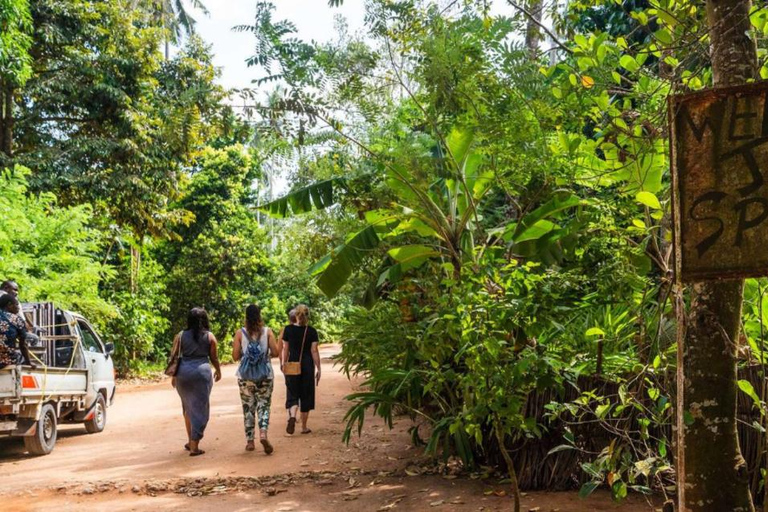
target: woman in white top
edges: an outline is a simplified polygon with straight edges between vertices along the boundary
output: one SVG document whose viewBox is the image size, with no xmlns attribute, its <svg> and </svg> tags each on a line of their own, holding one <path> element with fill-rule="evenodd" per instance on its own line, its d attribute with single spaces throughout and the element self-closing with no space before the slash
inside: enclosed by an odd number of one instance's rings
<svg viewBox="0 0 768 512">
<path fill-rule="evenodd" d="M 254 441 L 257 418 L 260 435 L 260 441 L 266 454 L 271 454 L 274 450 L 267 437 L 274 377 L 269 358 L 278 356 L 278 348 L 273 332 L 264 326 L 261 316 L 261 312 L 258 306 L 251 304 L 245 309 L 245 326 L 235 333 L 233 347 L 233 358 L 238 362 L 247 354 L 260 354 L 266 356 L 266 363 L 263 374 L 259 380 L 247 380 L 242 377 L 238 369 L 238 381 L 243 410 L 246 439 L 246 450 L 252 452 L 255 448 Z M 250 343 L 258 345 L 258 349 L 255 345 L 250 353 L 249 348 Z"/>
</svg>

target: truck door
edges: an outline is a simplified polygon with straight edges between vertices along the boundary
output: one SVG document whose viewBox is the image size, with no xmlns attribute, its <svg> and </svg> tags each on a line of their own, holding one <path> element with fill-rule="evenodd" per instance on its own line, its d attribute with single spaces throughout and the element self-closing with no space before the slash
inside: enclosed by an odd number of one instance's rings
<svg viewBox="0 0 768 512">
<path fill-rule="evenodd" d="M 106 390 L 107 394 L 106 398 L 107 402 L 111 398 L 114 386 L 113 360 L 106 354 L 104 346 L 93 330 L 86 321 L 79 319 L 77 321 L 81 336 L 86 362 L 90 368 L 92 374 L 91 379 L 94 391 L 98 391 L 102 389 Z"/>
</svg>

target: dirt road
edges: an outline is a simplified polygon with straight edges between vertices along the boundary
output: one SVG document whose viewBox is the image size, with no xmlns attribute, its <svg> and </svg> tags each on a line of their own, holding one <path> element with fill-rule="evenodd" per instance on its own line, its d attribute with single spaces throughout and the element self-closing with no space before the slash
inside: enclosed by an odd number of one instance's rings
<svg viewBox="0 0 768 512">
<path fill-rule="evenodd" d="M 375 419 L 369 422 L 362 437 L 345 446 L 341 441 L 346 404 L 343 399 L 352 389 L 352 384 L 333 367 L 329 358 L 337 347 L 323 347 L 324 373 L 318 392 L 318 409 L 310 416 L 311 435 L 285 435 L 284 385 L 279 375 L 273 398 L 270 437 L 276 452 L 268 457 L 260 451 L 245 452 L 241 410 L 233 365 L 224 368 L 223 380 L 213 387 L 211 421 L 201 446 L 207 453 L 200 457 L 189 457 L 183 449 L 185 437 L 178 396 L 168 382 L 119 388 L 115 405 L 109 409 L 107 429 L 101 434 L 87 435 L 81 426 L 63 426 L 55 451 L 47 457 L 29 457 L 19 441 L 0 440 L 0 500 L 3 510 L 180 510 L 335 511 L 342 505 L 346 511 L 389 510 L 508 510 L 512 502 L 503 487 L 490 482 L 460 478 L 448 479 L 438 475 L 414 475 L 414 467 L 421 455 L 409 445 L 408 422 L 403 420 L 391 432 Z M 602 495 L 581 502 L 574 493 L 552 494 L 531 493 L 525 496 L 524 511 L 539 505 L 542 512 L 556 511 L 654 510 L 641 499 L 619 507 Z"/>
</svg>

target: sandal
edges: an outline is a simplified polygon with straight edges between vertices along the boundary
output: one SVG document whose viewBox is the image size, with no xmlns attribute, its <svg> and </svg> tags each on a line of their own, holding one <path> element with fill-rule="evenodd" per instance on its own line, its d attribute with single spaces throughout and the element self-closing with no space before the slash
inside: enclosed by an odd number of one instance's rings
<svg viewBox="0 0 768 512">
<path fill-rule="evenodd" d="M 195 451 L 190 451 L 190 454 L 188 454 L 192 457 L 202 455 L 206 452 L 203 450 L 199 450 L 199 449 Z"/>
<path fill-rule="evenodd" d="M 184 449 L 187 451 L 190 451 L 190 448 L 189 443 L 187 443 L 184 445 Z"/>
<path fill-rule="evenodd" d="M 307 428 L 308 429 L 303 429 L 301 432 L 301 434 L 308 434 L 312 433 L 312 430 Z"/>
<path fill-rule="evenodd" d="M 296 419 L 295 417 L 290 417 L 288 420 L 286 431 L 288 434 L 293 435 L 295 431 Z"/>
<path fill-rule="evenodd" d="M 269 455 L 273 453 L 274 449 L 270 442 L 266 439 L 261 439 L 260 441 L 264 449 L 265 454 Z"/>
<path fill-rule="evenodd" d="M 249 440 L 246 445 L 245 450 L 248 451 L 254 451 L 255 449 L 255 445 L 253 440 Z"/>
</svg>

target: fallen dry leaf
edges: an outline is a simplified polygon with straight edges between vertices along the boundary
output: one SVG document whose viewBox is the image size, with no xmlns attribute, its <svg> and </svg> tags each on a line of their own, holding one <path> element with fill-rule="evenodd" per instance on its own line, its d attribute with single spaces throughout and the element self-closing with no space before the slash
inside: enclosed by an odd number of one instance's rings
<svg viewBox="0 0 768 512">
<path fill-rule="evenodd" d="M 392 502 L 386 505 L 381 506 L 378 510 L 378 512 L 384 512 L 390 510 L 391 510 L 396 507 L 398 503 L 402 502 L 402 498 L 398 498 L 400 499 L 396 499 Z"/>
</svg>

